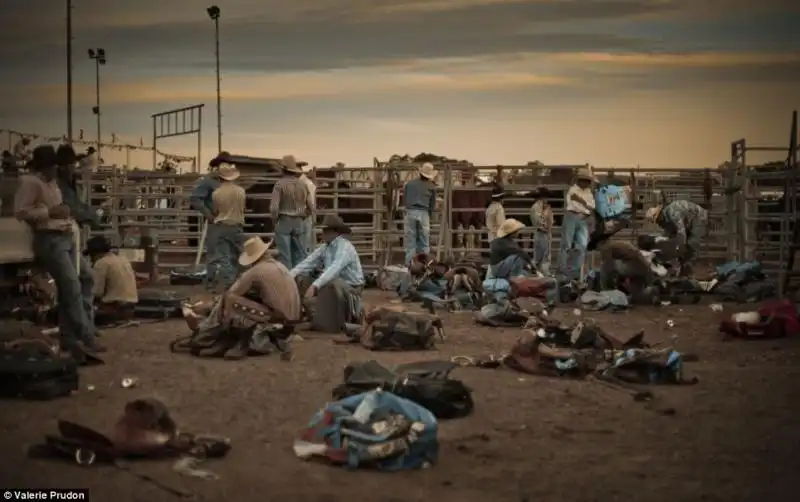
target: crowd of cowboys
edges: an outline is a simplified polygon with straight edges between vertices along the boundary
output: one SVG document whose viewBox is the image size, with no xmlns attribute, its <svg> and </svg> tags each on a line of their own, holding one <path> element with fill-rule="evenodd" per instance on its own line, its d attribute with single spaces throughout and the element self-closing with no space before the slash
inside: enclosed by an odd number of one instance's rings
<svg viewBox="0 0 800 502">
<path fill-rule="evenodd" d="M 265 242 L 259 237 L 244 237 L 245 191 L 237 182 L 239 172 L 225 151 L 210 162 L 210 170 L 193 191 L 190 204 L 206 218 L 206 287 L 220 295 L 207 309 L 188 316 L 196 334 L 210 333 L 212 342 L 203 349 L 207 355 L 221 355 L 234 359 L 244 357 L 251 349 L 253 327 L 265 328 L 280 341 L 285 340 L 304 317 L 311 321 L 312 328 L 338 333 L 348 324 L 359 324 L 363 314 L 361 296 L 366 279 L 356 250 L 348 238 L 351 229 L 336 215 L 325 216 L 321 226 L 322 244 L 316 245 L 314 234 L 315 186 L 304 174 L 303 164 L 290 155 L 281 160 L 283 175 L 275 184 L 271 197 L 270 210 L 276 232 L 273 241 Z M 14 202 L 14 216 L 32 226 L 34 256 L 55 282 L 62 348 L 77 353 L 105 350 L 97 341 L 99 316 L 117 317 L 129 316 L 137 300 L 136 277 L 129 262 L 114 253 L 107 239 L 94 236 L 81 254 L 75 234 L 80 225 L 97 226 L 96 215 L 80 198 L 74 171 L 79 160 L 71 146 L 40 145 L 33 150 L 29 164 L 30 174 L 22 176 Z M 603 275 L 610 288 L 624 278 L 629 289 L 645 285 L 652 268 L 636 246 L 607 239 L 619 229 L 615 221 L 595 220 L 594 176 L 588 171 L 580 171 L 567 193 L 562 231 L 560 270 L 566 276 L 576 278 L 588 248 L 595 244 L 603 259 Z M 490 264 L 487 277 L 512 278 L 531 271 L 548 274 L 553 213 L 545 197 L 539 197 L 530 209 L 535 237 L 532 257 L 516 242 L 523 223 L 504 217 L 502 188 L 497 187 L 486 211 L 490 245 Z M 419 176 L 404 186 L 406 265 L 411 266 L 429 253 L 430 220 L 435 207 L 436 170 L 430 163 L 419 167 Z M 697 254 L 700 240 L 706 235 L 707 211 L 691 202 L 681 200 L 647 210 L 647 218 L 661 226 L 678 244 L 678 259 L 685 274 Z M 221 331 L 232 335 L 224 339 L 218 337 Z M 467 273 L 463 280 L 475 280 Z M 274 243 L 277 260 L 271 248 Z"/>
</svg>

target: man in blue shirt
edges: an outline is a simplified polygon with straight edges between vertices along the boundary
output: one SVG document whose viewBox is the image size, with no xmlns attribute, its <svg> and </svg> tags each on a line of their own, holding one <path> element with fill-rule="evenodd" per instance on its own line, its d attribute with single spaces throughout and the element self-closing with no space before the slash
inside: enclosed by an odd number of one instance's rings
<svg viewBox="0 0 800 502">
<path fill-rule="evenodd" d="M 297 280 L 301 294 L 305 287 L 304 299 L 307 314 L 311 314 L 312 328 L 320 331 L 337 333 L 343 331 L 345 323 L 359 323 L 362 313 L 361 293 L 364 286 L 364 275 L 359 256 L 354 246 L 346 237 L 351 231 L 341 218 L 335 215 L 327 215 L 322 224 L 322 244 L 299 264 L 291 270 L 291 275 Z"/>
<path fill-rule="evenodd" d="M 430 221 L 436 204 L 436 186 L 433 181 L 437 175 L 433 164 L 425 163 L 419 169 L 419 177 L 406 183 L 403 189 L 403 201 L 406 211 L 404 241 L 406 265 L 410 265 L 414 256 L 420 253 L 428 254 L 430 250 Z"/>
</svg>

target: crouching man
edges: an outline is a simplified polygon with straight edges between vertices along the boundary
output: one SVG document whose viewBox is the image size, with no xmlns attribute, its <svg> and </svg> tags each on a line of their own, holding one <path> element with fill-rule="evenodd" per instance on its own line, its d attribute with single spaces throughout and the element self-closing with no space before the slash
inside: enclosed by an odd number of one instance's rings
<svg viewBox="0 0 800 502">
<path fill-rule="evenodd" d="M 680 275 L 685 276 L 690 276 L 692 272 L 692 265 L 699 255 L 702 242 L 708 234 L 708 211 L 696 203 L 686 200 L 677 200 L 665 205 L 649 208 L 646 213 L 646 219 L 662 228 L 668 238 L 676 240 L 683 247 L 679 259 L 681 268 Z"/>
<path fill-rule="evenodd" d="M 184 308 L 184 316 L 195 335 L 186 347 L 196 355 L 207 357 L 221 357 L 234 360 L 243 359 L 252 352 L 261 353 L 265 352 L 253 345 L 254 335 L 266 334 L 270 341 L 285 357 L 289 355 L 287 339 L 292 333 L 301 316 L 302 310 L 300 295 L 294 280 L 285 266 L 273 258 L 269 250 L 272 243 L 265 243 L 257 236 L 244 242 L 244 250 L 239 259 L 241 267 L 249 267 L 220 298 L 216 300 L 205 317 L 199 310 Z"/>
<path fill-rule="evenodd" d="M 352 232 L 339 216 L 331 215 L 325 217 L 322 226 L 322 244 L 299 264 L 292 269 L 291 274 L 297 281 L 299 289 L 303 293 L 306 313 L 311 317 L 311 328 L 323 332 L 338 333 L 343 331 L 346 324 L 359 324 L 363 311 L 361 296 L 365 282 L 362 266 L 356 249 L 346 236 Z"/>
<path fill-rule="evenodd" d="M 112 252 L 110 242 L 102 236 L 95 236 L 88 240 L 86 250 L 84 254 L 88 255 L 93 264 L 94 280 L 93 292 L 95 300 L 95 322 L 97 326 L 109 325 L 130 320 L 134 315 L 134 310 L 138 300 L 138 290 L 134 271 L 129 261 L 123 257 Z"/>
</svg>

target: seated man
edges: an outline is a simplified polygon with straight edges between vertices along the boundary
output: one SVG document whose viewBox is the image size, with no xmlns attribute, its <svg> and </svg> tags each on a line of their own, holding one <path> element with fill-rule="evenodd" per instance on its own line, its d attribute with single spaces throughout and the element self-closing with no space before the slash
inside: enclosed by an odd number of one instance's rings
<svg viewBox="0 0 800 502">
<path fill-rule="evenodd" d="M 95 301 L 95 325 L 106 325 L 129 320 L 133 317 L 135 306 L 138 302 L 138 293 L 135 274 L 130 262 L 123 257 L 111 252 L 111 246 L 107 239 L 101 236 L 95 236 L 88 240 L 86 250 L 84 254 L 88 255 L 93 264 L 94 280 L 93 293 Z"/>
<path fill-rule="evenodd" d="M 507 219 L 501 225 L 497 233 L 497 237 L 490 243 L 490 267 L 486 278 L 501 279 L 508 279 L 526 274 L 526 269 L 531 269 L 532 258 L 520 246 L 516 240 L 519 231 L 526 227 L 516 219 Z"/>
<path fill-rule="evenodd" d="M 359 324 L 362 314 L 361 294 L 365 281 L 360 259 L 354 246 L 344 235 L 352 233 L 350 229 L 339 216 L 329 215 L 322 221 L 322 244 L 299 264 L 291 270 L 291 275 L 297 280 L 299 289 L 304 293 L 307 314 L 310 314 L 313 329 L 325 332 L 338 333 L 343 331 L 345 324 Z M 314 275 L 321 270 L 321 274 L 314 279 Z"/>
<path fill-rule="evenodd" d="M 184 314 L 191 329 L 198 335 L 190 344 L 190 348 L 195 349 L 197 355 L 208 357 L 222 357 L 235 360 L 245 358 L 253 348 L 253 335 L 266 332 L 274 345 L 285 354 L 289 354 L 285 341 L 293 331 L 302 314 L 302 304 L 296 284 L 289 271 L 284 265 L 274 259 L 268 251 L 272 243 L 265 243 L 258 237 L 252 237 L 244 243 L 244 250 L 239 259 L 241 267 L 249 267 L 222 296 L 216 300 L 205 318 L 197 311 L 185 309 Z"/>
</svg>

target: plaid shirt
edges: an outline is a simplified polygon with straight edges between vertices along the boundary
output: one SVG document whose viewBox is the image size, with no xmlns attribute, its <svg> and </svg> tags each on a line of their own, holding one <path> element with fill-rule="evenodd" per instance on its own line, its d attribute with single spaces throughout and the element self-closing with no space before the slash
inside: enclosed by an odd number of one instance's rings
<svg viewBox="0 0 800 502">
<path fill-rule="evenodd" d="M 308 275 L 322 266 L 323 272 L 312 284 L 317 290 L 334 280 L 339 278 L 352 287 L 362 287 L 365 281 L 361 262 L 356 250 L 352 243 L 344 237 L 340 236 L 327 244 L 322 244 L 299 264 L 290 271 L 293 277 L 300 275 Z"/>
<path fill-rule="evenodd" d="M 535 202 L 531 208 L 530 214 L 532 227 L 537 231 L 550 232 L 554 223 L 553 213 L 551 207 L 544 201 L 540 200 L 540 201 Z"/>
<path fill-rule="evenodd" d="M 281 215 L 305 218 L 313 213 L 315 208 L 313 199 L 307 186 L 299 177 L 291 176 L 285 176 L 277 181 L 271 194 L 270 211 L 273 220 L 277 220 Z"/>
</svg>

